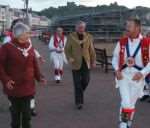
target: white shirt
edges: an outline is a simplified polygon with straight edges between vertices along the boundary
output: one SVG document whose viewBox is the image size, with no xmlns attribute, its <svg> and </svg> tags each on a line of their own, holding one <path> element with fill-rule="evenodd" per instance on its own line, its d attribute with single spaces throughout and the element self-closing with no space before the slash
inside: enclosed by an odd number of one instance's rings
<svg viewBox="0 0 150 128">
<path fill-rule="evenodd" d="M 60 49 L 58 47 L 57 49 L 54 45 L 54 36 L 52 36 L 49 43 L 49 50 L 51 51 L 55 51 Z M 63 50 L 67 41 L 67 39 L 68 38 L 64 37 L 64 46 L 63 46 L 63 42 L 61 40 L 60 45 L 61 43 L 63 47 L 62 47 Z M 59 36 L 58 38 L 57 36 L 58 40 L 60 40 Z"/>
<path fill-rule="evenodd" d="M 145 68 L 144 66 L 143 64 L 141 52 L 141 47 L 140 49 L 134 59 L 135 59 L 135 64 L 139 66 L 140 67 L 144 67 L 142 70 L 141 69 L 141 73 L 144 75 L 148 75 L 146 74 L 150 73 L 150 64 L 149 62 Z M 129 38 L 128 37 L 129 49 L 130 55 L 132 56 L 137 48 L 143 37 L 141 34 L 140 34 L 138 38 L 132 40 Z M 112 63 L 113 68 L 117 71 L 119 68 L 119 58 L 120 54 L 119 56 L 120 48 L 120 42 L 118 42 L 113 54 Z M 126 63 L 127 60 L 127 53 L 125 48 L 125 54 L 124 58 L 125 57 L 124 59 Z"/>
<path fill-rule="evenodd" d="M 34 52 L 37 59 L 39 59 L 41 56 L 39 52 L 35 49 L 34 48 Z M 32 44 L 31 38 L 30 40 L 29 38 L 29 42 Z"/>
<path fill-rule="evenodd" d="M 3 44 L 5 44 L 11 42 L 11 37 L 10 36 L 6 36 L 5 38 L 4 36 Z"/>
</svg>

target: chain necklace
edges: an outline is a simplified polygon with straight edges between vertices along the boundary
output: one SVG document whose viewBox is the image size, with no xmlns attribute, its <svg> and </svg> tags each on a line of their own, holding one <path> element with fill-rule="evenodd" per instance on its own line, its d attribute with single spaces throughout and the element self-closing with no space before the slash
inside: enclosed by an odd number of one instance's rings
<svg viewBox="0 0 150 128">
<path fill-rule="evenodd" d="M 18 47 L 15 45 L 11 43 L 14 47 L 15 47 L 20 51 L 21 51 L 23 56 L 26 57 L 28 57 L 29 53 L 28 52 L 32 47 L 32 46 L 31 42 L 28 48 L 22 48 Z"/>
</svg>

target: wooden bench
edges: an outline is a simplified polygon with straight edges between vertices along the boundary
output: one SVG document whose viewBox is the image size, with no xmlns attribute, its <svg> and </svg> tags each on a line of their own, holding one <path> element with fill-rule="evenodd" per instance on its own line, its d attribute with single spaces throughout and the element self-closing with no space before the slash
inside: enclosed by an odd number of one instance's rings
<svg viewBox="0 0 150 128">
<path fill-rule="evenodd" d="M 107 49 L 101 49 L 95 48 L 96 53 L 96 57 L 97 65 L 102 65 L 100 66 L 104 69 L 105 73 L 108 73 L 109 68 L 112 64 L 111 63 L 112 56 L 108 56 L 106 50 Z"/>
</svg>

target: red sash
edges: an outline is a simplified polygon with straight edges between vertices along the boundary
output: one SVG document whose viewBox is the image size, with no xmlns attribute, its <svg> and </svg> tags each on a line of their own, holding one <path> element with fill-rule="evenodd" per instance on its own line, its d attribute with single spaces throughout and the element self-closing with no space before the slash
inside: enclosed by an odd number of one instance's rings
<svg viewBox="0 0 150 128">
<path fill-rule="evenodd" d="M 55 48 L 58 48 L 60 42 L 61 43 L 62 41 L 63 45 L 64 47 L 64 35 L 63 33 L 61 37 L 59 41 L 58 39 L 58 36 L 56 32 L 54 35 L 54 44 Z"/>
</svg>

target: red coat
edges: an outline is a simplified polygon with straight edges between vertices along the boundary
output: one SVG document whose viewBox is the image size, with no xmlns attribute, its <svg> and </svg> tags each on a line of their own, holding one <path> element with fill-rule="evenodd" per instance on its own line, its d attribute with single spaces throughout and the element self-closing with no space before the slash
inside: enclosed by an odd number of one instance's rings
<svg viewBox="0 0 150 128">
<path fill-rule="evenodd" d="M 25 57 L 21 54 L 23 53 L 10 43 L 7 43 L 0 48 L 0 80 L 2 81 L 3 85 L 4 93 L 8 95 L 9 96 L 19 97 L 30 96 L 35 94 L 35 79 L 39 81 L 41 81 L 40 80 L 42 76 L 40 73 L 38 64 L 35 55 L 33 46 L 29 51 L 29 56 L 27 57 Z M 13 80 L 15 82 L 13 90 L 9 90 L 6 86 L 6 84 L 9 80 Z M 23 44 L 21 45 L 15 41 L 12 42 L 12 43 L 21 48 L 27 48 L 29 45 L 29 43 Z"/>
</svg>

